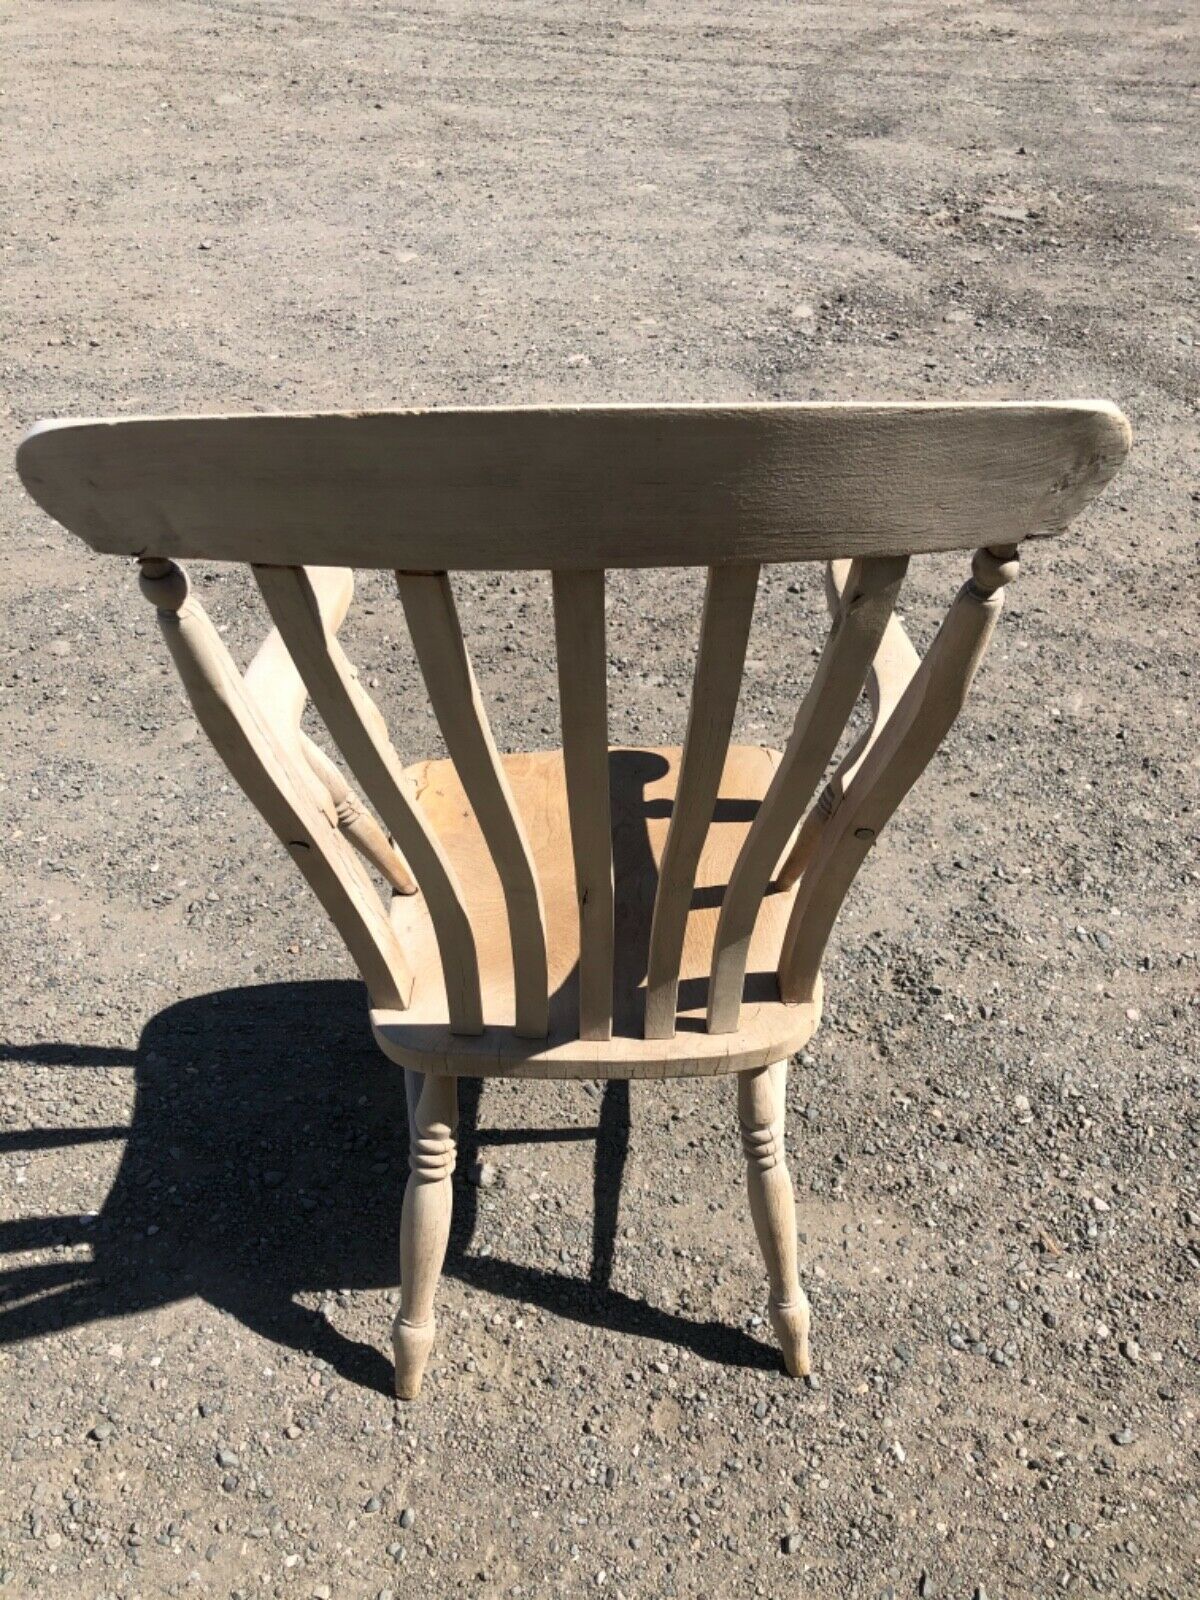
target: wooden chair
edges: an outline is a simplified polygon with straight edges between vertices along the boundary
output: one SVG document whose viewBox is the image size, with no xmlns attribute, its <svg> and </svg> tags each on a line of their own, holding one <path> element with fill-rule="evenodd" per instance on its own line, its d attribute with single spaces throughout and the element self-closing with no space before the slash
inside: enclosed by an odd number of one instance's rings
<svg viewBox="0 0 1200 1600">
<path fill-rule="evenodd" d="M 197 717 L 236 779 L 282 841 L 339 930 L 366 983 L 378 1047 L 405 1070 L 412 1156 L 401 1225 L 401 1308 L 394 1327 L 397 1394 L 416 1397 L 434 1336 L 433 1300 L 449 1234 L 458 1076 L 648 1078 L 735 1073 L 751 1210 L 770 1281 L 770 1320 L 792 1375 L 809 1373 L 809 1308 L 798 1278 L 793 1191 L 782 1151 L 786 1060 L 812 1037 L 821 1013 L 821 958 L 841 902 L 876 837 L 936 751 L 966 697 L 1027 537 L 1060 532 L 1118 469 L 1130 443 L 1127 421 L 1108 403 L 756 405 L 498 409 L 55 422 L 38 425 L 20 445 L 19 472 L 33 499 L 96 550 L 134 558 Z M 605 568 L 704 565 L 708 571 L 690 716 L 683 749 L 610 749 L 607 736 Z M 503 756 L 497 752 L 458 622 L 449 570 L 539 568 L 552 571 L 563 749 Z M 827 561 L 830 631 L 784 752 L 728 746 L 761 562 Z M 357 567 L 391 569 L 450 759 L 405 766 L 337 638 Z M 250 563 L 275 626 L 243 676 L 176 564 L 183 557 Z M 910 556 L 976 548 L 971 570 L 926 655 L 919 658 L 893 611 Z M 300 729 L 307 694 L 380 820 L 364 808 L 335 765 Z M 811 804 L 864 685 L 874 716 Z"/>
</svg>

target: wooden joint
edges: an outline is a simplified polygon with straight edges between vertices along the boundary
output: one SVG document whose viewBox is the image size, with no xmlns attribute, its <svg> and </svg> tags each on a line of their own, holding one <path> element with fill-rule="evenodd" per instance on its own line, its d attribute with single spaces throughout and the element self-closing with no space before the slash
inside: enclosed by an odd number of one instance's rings
<svg viewBox="0 0 1200 1600">
<path fill-rule="evenodd" d="M 1009 583 L 1015 580 L 1019 571 L 1018 545 L 1010 545 L 980 548 L 973 556 L 970 589 L 978 598 L 988 598 Z"/>
<path fill-rule="evenodd" d="M 143 595 L 162 612 L 179 612 L 187 600 L 190 592 L 190 582 L 186 571 L 174 561 L 163 558 L 139 557 L 139 586 Z"/>
</svg>

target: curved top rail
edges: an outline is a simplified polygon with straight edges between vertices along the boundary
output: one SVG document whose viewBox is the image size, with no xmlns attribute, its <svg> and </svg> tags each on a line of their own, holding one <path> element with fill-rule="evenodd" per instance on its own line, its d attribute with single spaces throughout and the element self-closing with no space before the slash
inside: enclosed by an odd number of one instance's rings
<svg viewBox="0 0 1200 1600">
<path fill-rule="evenodd" d="M 131 555 L 414 570 L 636 567 L 864 557 L 975 548 L 982 528 L 996 545 L 1061 530 L 1118 470 L 1131 437 L 1123 414 L 1105 400 L 1046 402 L 568 406 L 56 421 L 36 425 L 18 448 L 18 471 L 34 500 L 98 551 Z"/>
</svg>

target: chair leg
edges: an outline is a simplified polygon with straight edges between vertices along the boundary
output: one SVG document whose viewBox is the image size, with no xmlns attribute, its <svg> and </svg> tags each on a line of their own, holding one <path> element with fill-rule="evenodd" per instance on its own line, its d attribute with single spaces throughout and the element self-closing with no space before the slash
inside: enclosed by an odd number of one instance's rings
<svg viewBox="0 0 1200 1600">
<path fill-rule="evenodd" d="M 747 1162 L 747 1184 L 752 1217 L 770 1283 L 769 1316 L 790 1374 L 796 1378 L 810 1375 L 809 1337 L 810 1309 L 798 1279 L 796 1218 L 793 1189 L 784 1154 L 785 1093 L 787 1062 L 738 1074 L 738 1107 L 743 1147 Z"/>
<path fill-rule="evenodd" d="M 428 1075 L 405 1068 L 410 1138 L 410 1170 L 403 1202 L 400 1237 L 401 1303 L 393 1328 L 396 1396 L 414 1400 L 419 1394 L 423 1373 L 434 1339 L 433 1301 L 447 1250 L 452 1210 L 452 1176 L 456 1158 L 457 1084 L 453 1077 Z"/>
</svg>

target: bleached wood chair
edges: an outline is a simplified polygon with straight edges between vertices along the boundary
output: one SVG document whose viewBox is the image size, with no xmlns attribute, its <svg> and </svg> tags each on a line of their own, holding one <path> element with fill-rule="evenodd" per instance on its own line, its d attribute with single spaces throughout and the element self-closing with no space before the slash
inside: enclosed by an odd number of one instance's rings
<svg viewBox="0 0 1200 1600">
<path fill-rule="evenodd" d="M 19 449 L 19 473 L 35 501 L 96 550 L 134 557 L 196 714 L 235 778 L 288 849 L 340 932 L 366 983 L 378 1046 L 405 1071 L 412 1149 L 401 1231 L 401 1306 L 394 1330 L 397 1394 L 415 1397 L 434 1336 L 433 1301 L 449 1234 L 458 1076 L 645 1078 L 736 1073 L 751 1212 L 770 1280 L 769 1315 L 791 1374 L 809 1373 L 809 1309 L 798 1279 L 793 1190 L 782 1152 L 786 1062 L 819 1025 L 822 955 L 838 910 L 872 843 L 931 758 L 962 705 L 1028 536 L 1059 532 L 1117 470 L 1130 442 L 1125 418 L 1105 402 L 1043 404 L 769 405 L 554 408 L 52 422 L 35 427 Z M 607 734 L 605 568 L 705 565 L 709 569 L 684 748 L 610 751 Z M 450 569 L 551 569 L 563 750 L 499 756 L 459 630 Z M 761 562 L 827 561 L 831 628 L 784 753 L 729 745 Z M 335 635 L 350 602 L 353 567 L 391 569 L 450 759 L 405 766 Z M 243 677 L 189 586 L 178 557 L 250 563 L 275 626 Z M 911 555 L 976 548 L 971 573 L 922 660 L 893 612 Z M 336 767 L 300 729 L 306 691 L 383 825 L 363 808 Z M 811 804 L 864 685 L 873 721 Z"/>
</svg>

